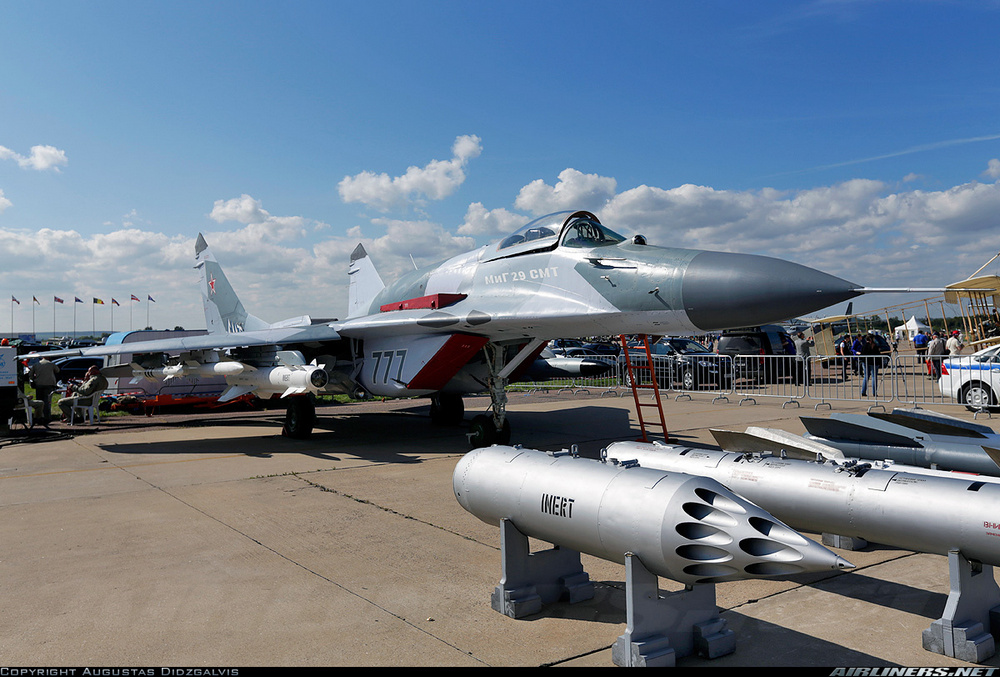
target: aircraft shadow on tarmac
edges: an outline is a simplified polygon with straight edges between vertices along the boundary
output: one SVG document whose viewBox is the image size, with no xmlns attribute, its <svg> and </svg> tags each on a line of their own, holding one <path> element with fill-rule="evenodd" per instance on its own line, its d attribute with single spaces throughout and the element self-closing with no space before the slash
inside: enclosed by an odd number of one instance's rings
<svg viewBox="0 0 1000 677">
<path fill-rule="evenodd" d="M 329 460 L 340 460 L 338 452 L 357 457 L 384 462 L 414 463 L 419 460 L 410 455 L 431 453 L 464 454 L 470 449 L 466 435 L 470 418 L 480 412 L 472 410 L 466 412 L 466 420 L 460 425 L 442 426 L 431 423 L 427 401 L 419 400 L 411 406 L 385 411 L 378 410 L 377 405 L 365 408 L 320 408 L 312 436 L 307 441 L 281 437 L 283 411 L 228 414 L 224 417 L 197 416 L 158 426 L 172 428 L 212 427 L 269 429 L 274 433 L 269 435 L 237 434 L 226 439 L 167 441 L 117 444 L 112 442 L 99 445 L 110 452 L 126 454 L 231 453 L 238 451 L 250 456 L 267 456 L 292 453 L 309 455 Z M 577 444 L 582 455 L 595 459 L 607 443 L 623 439 L 634 439 L 640 434 L 631 427 L 627 410 L 588 405 L 554 412 L 517 411 L 508 416 L 515 427 L 511 443 L 544 450 L 559 450 Z M 127 429 L 142 430 L 142 424 Z"/>
</svg>

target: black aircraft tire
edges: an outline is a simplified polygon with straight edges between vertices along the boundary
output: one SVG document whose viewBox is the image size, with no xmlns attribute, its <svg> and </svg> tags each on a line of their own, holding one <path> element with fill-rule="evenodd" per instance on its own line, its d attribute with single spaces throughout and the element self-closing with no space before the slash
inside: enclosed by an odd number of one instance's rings
<svg viewBox="0 0 1000 677">
<path fill-rule="evenodd" d="M 447 426 L 459 425 L 464 419 L 464 402 L 461 395 L 449 393 L 438 393 L 431 397 L 431 407 L 430 414 L 432 423 L 436 425 Z"/>
<path fill-rule="evenodd" d="M 298 396 L 289 398 L 282 435 L 295 439 L 308 439 L 311 435 L 316 419 L 315 405 L 311 396 Z"/>
<path fill-rule="evenodd" d="M 478 415 L 473 418 L 470 427 L 470 436 L 469 438 L 470 448 L 489 447 L 497 441 L 497 431 L 493 421 L 492 416 L 482 415 Z"/>
</svg>

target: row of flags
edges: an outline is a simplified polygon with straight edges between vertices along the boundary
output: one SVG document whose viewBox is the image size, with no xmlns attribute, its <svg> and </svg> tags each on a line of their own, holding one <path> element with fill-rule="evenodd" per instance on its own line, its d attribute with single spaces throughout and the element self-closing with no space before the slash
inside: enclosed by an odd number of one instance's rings
<svg viewBox="0 0 1000 677">
<path fill-rule="evenodd" d="M 106 303 L 102 299 L 94 297 L 92 303 L 95 305 L 103 305 Z M 64 299 L 54 295 L 53 299 L 55 303 L 64 304 Z M 133 294 L 130 300 L 134 302 L 141 302 L 140 298 Z M 11 302 L 20 305 L 21 302 L 11 294 Z M 111 302 L 113 305 L 120 306 L 120 303 L 115 299 L 111 297 Z M 35 304 L 42 304 L 37 298 L 33 296 L 32 299 Z M 75 297 L 75 303 L 85 303 L 79 297 Z M 147 301 L 155 303 L 155 300 L 149 295 L 147 295 Z"/>
</svg>

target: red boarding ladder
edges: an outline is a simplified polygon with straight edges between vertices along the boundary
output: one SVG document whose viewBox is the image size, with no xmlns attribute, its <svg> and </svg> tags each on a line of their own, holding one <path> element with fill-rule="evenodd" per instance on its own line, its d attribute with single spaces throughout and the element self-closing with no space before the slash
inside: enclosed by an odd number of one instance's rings
<svg viewBox="0 0 1000 677">
<path fill-rule="evenodd" d="M 646 365 L 633 365 L 625 335 L 620 335 L 628 376 L 628 380 L 631 385 L 636 406 L 636 410 L 642 435 L 640 442 L 650 442 L 647 436 L 646 427 L 659 425 L 663 432 L 664 441 L 668 441 L 668 433 L 664 418 L 658 386 L 655 373 L 655 366 L 653 362 L 647 335 L 640 335 L 645 351 L 646 357 Z M 645 422 L 642 411 L 642 407 L 656 407 L 659 417 L 659 423 L 653 421 Z M 649 403 L 640 402 L 639 389 L 652 389 L 655 402 Z M 645 370 L 649 372 L 649 384 L 643 383 L 643 379 L 638 377 L 635 372 L 640 373 Z"/>
</svg>

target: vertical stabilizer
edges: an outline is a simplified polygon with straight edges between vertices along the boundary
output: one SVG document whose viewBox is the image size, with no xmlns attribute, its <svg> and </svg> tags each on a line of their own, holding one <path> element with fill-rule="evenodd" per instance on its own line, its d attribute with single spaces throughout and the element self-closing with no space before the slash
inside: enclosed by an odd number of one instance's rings
<svg viewBox="0 0 1000 677">
<path fill-rule="evenodd" d="M 269 324 L 251 314 L 247 313 L 210 249 L 203 236 L 199 233 L 195 246 L 196 266 L 200 272 L 200 286 L 202 294 L 207 328 L 209 333 L 230 333 L 267 328 Z"/>
<path fill-rule="evenodd" d="M 349 272 L 349 298 L 348 317 L 356 317 L 368 314 L 372 302 L 385 286 L 375 267 L 363 246 L 359 244 L 351 254 Z"/>
</svg>

